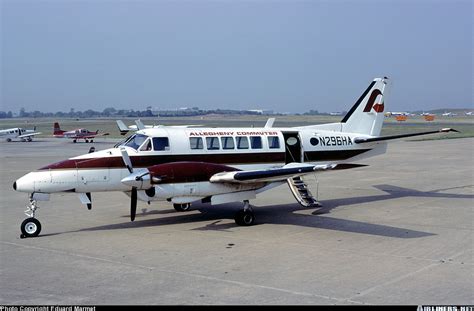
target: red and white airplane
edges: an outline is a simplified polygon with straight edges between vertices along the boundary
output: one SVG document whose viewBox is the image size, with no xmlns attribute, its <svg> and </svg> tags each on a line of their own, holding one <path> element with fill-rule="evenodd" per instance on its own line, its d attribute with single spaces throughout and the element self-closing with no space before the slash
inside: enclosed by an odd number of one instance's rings
<svg viewBox="0 0 474 311">
<path fill-rule="evenodd" d="M 272 128 L 272 121 L 262 128 L 184 128 L 162 127 L 147 128 L 136 132 L 126 140 L 112 148 L 75 157 L 45 166 L 16 180 L 13 185 L 14 190 L 29 193 L 28 218 L 21 225 L 22 237 L 34 237 L 40 233 L 41 224 L 35 217 L 38 200 L 48 200 L 51 193 L 70 192 L 79 194 L 80 201 L 91 209 L 91 192 L 120 191 L 131 197 L 131 221 L 135 219 L 137 199 L 147 202 L 160 200 L 172 202 L 176 210 L 183 211 L 189 209 L 191 203 L 198 201 L 214 204 L 242 201 L 244 206 L 235 216 L 235 222 L 239 225 L 252 225 L 256 219 L 248 201 L 254 199 L 256 195 L 273 187 L 287 183 L 296 200 L 303 206 L 318 206 L 318 202 L 313 198 L 301 176 L 317 172 L 358 167 L 354 161 L 385 153 L 388 140 L 435 133 L 456 131 L 452 129 L 390 136 L 379 136 L 384 119 L 384 95 L 388 89 L 387 78 L 378 78 L 373 80 L 343 119 L 337 123 L 287 128 Z"/>
<path fill-rule="evenodd" d="M 55 122 L 53 128 L 53 136 L 59 138 L 66 138 L 73 139 L 74 144 L 75 143 L 80 139 L 84 139 L 84 140 L 87 144 L 88 142 L 92 143 L 94 138 L 100 136 L 105 136 L 110 134 L 108 133 L 104 133 L 98 134 L 99 130 L 92 132 L 86 129 L 82 128 L 77 129 L 69 131 L 67 131 L 61 130 L 60 126 L 58 122 Z"/>
</svg>

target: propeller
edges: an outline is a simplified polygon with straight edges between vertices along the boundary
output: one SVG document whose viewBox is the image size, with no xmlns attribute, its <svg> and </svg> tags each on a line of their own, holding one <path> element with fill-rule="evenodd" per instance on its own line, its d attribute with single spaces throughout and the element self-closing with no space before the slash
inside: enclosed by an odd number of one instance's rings
<svg viewBox="0 0 474 311">
<path fill-rule="evenodd" d="M 131 198 L 130 213 L 131 221 L 135 220 L 136 213 L 137 199 L 137 187 L 132 187 L 131 194 Z M 133 171 L 132 163 L 128 154 L 125 148 L 120 148 L 120 149 L 123 161 L 125 165 L 132 175 Z"/>
<path fill-rule="evenodd" d="M 129 156 L 125 148 L 121 147 L 123 148 L 120 148 L 121 153 L 122 157 L 123 160 L 125 165 L 131 174 L 132 172 L 133 174 L 133 169 L 131 161 Z"/>
<path fill-rule="evenodd" d="M 132 187 L 131 198 L 131 212 L 130 214 L 132 223 L 135 219 L 136 214 L 137 198 L 137 189 L 136 187 Z"/>
</svg>

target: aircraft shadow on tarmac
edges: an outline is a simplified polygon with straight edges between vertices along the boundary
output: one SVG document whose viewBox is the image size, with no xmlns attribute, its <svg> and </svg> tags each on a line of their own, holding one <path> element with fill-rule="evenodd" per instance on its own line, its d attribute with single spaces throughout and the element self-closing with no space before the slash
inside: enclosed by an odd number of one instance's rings
<svg viewBox="0 0 474 311">
<path fill-rule="evenodd" d="M 324 229 L 398 238 L 419 238 L 436 234 L 390 226 L 324 216 L 319 215 L 330 214 L 332 209 L 343 206 L 381 201 L 405 197 L 433 197 L 458 199 L 473 199 L 474 195 L 441 193 L 440 191 L 471 187 L 466 186 L 428 191 L 421 191 L 389 185 L 377 185 L 373 187 L 385 192 L 385 194 L 351 198 L 336 199 L 323 201 L 323 206 L 318 208 L 303 208 L 297 204 L 291 204 L 260 206 L 254 206 L 257 225 L 264 224 L 296 225 L 320 229 Z M 239 202 L 217 206 L 211 206 L 207 204 L 195 204 L 190 212 L 179 213 L 172 210 L 152 210 L 142 209 L 142 213 L 138 213 L 135 222 L 127 222 L 83 229 L 78 231 L 88 231 L 107 230 L 172 225 L 183 223 L 192 223 L 213 220 L 215 221 L 202 227 L 191 230 L 216 230 L 232 232 L 230 229 L 237 227 L 235 223 L 226 221 L 222 223 L 224 219 L 233 219 L 235 212 L 243 206 Z M 140 218 L 152 215 L 166 215 L 170 216 L 159 218 L 140 220 Z M 122 217 L 129 217 L 127 214 Z"/>
</svg>

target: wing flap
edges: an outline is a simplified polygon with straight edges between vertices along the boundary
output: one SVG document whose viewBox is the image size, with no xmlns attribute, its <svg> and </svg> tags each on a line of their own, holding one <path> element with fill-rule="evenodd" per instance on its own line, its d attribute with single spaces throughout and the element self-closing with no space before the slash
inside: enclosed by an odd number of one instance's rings
<svg viewBox="0 0 474 311">
<path fill-rule="evenodd" d="M 352 164 L 334 164 L 312 165 L 297 163 L 291 163 L 279 168 L 261 170 L 239 171 L 227 172 L 223 172 L 215 174 L 210 178 L 210 182 L 217 183 L 246 183 L 269 182 L 284 181 L 288 178 L 300 176 L 316 172 L 317 171 L 323 171 L 337 169 L 347 169 L 365 166 L 366 165 Z"/>
</svg>

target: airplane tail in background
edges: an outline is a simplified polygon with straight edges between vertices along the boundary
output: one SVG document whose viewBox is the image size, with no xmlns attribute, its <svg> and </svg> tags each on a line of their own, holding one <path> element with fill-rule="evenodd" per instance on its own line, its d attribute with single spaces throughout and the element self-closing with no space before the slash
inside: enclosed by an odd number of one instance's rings
<svg viewBox="0 0 474 311">
<path fill-rule="evenodd" d="M 350 110 L 345 116 L 341 122 L 343 132 L 357 133 L 374 136 L 379 136 L 383 125 L 386 96 L 388 89 L 388 78 L 384 77 L 384 78 L 375 78 L 368 87 Z"/>
<path fill-rule="evenodd" d="M 61 130 L 60 126 L 58 122 L 55 122 L 53 128 L 53 135 L 61 135 L 66 131 Z"/>
<path fill-rule="evenodd" d="M 120 131 L 120 134 L 123 135 L 127 134 L 129 132 L 129 128 L 126 126 L 122 120 L 116 120 L 117 125 Z"/>
</svg>

